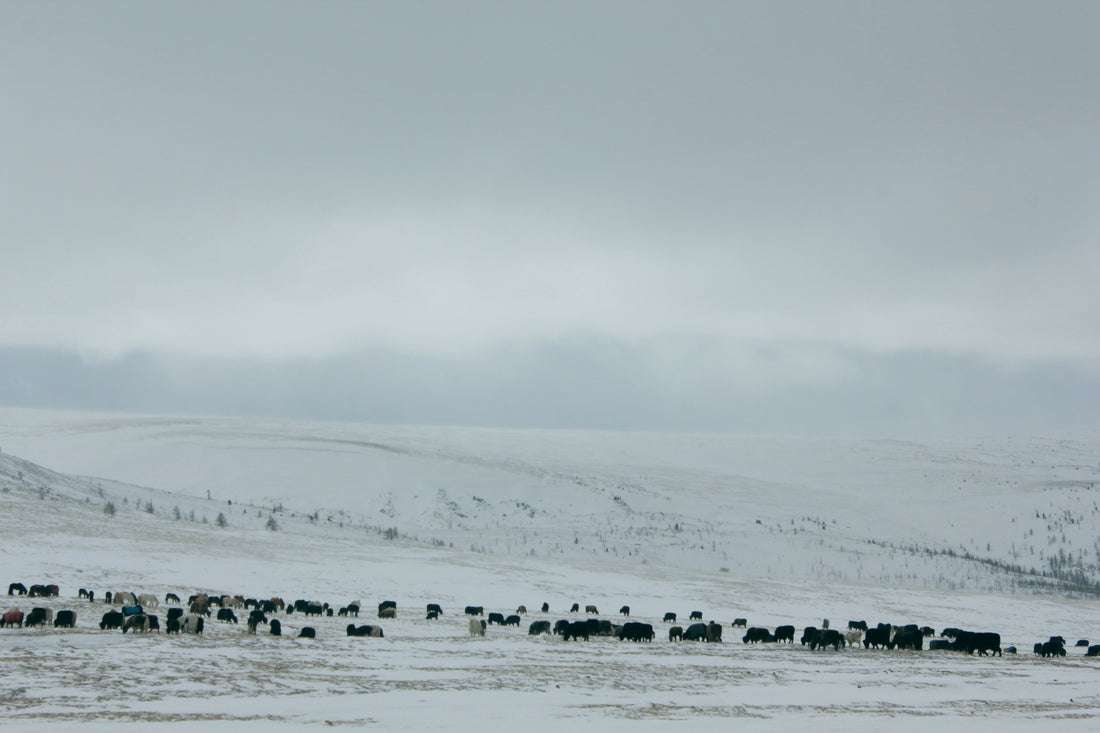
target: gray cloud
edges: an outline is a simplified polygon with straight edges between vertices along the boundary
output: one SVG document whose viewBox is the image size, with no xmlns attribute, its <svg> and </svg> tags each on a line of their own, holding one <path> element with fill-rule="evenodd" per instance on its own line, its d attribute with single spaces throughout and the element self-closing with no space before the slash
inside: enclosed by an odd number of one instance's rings
<svg viewBox="0 0 1100 733">
<path fill-rule="evenodd" d="M 848 380 L 872 363 L 880 385 L 901 384 L 919 362 L 985 383 L 1001 374 L 1095 376 L 1100 358 L 1096 295 L 1100 96 L 1095 93 L 1097 7 L 1090 3 L 664 3 L 324 3 L 102 4 L 76 6 L 47 3 L 8 5 L 0 29 L 0 151 L 0 246 L 6 278 L 0 296 L 0 346 L 12 353 L 76 353 L 90 373 L 122 375 L 132 363 L 205 365 L 236 388 L 235 362 L 263 374 L 292 374 L 304 362 L 333 377 L 365 353 L 400 355 L 414 373 L 435 362 L 475 383 L 504 354 L 547 359 L 547 368 L 608 390 L 610 422 L 688 424 L 684 404 L 640 412 L 635 400 L 705 383 L 718 393 L 858 395 Z M 647 366 L 615 401 L 616 387 L 586 349 L 574 374 L 560 344 L 600 344 Z M 545 414 L 549 422 L 594 424 L 564 402 Z M 528 363 L 516 384 L 544 384 Z M 698 424 L 714 424 L 700 403 Z"/>
</svg>

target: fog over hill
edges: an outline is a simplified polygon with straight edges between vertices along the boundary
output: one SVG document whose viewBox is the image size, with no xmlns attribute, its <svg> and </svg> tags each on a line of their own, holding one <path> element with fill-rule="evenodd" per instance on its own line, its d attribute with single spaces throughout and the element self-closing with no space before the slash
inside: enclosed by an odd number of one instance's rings
<svg viewBox="0 0 1100 733">
<path fill-rule="evenodd" d="M 6 485 L 150 516 L 165 521 L 214 522 L 220 513 L 229 526 L 263 527 L 272 520 L 282 531 L 391 540 L 511 557 L 579 559 L 664 566 L 738 577 L 841 581 L 929 588 L 1100 595 L 1100 541 L 1093 530 L 1100 515 L 1100 437 L 1095 435 L 931 442 L 398 426 L 213 418 L 84 414 L 0 409 L 0 448 Z"/>
</svg>

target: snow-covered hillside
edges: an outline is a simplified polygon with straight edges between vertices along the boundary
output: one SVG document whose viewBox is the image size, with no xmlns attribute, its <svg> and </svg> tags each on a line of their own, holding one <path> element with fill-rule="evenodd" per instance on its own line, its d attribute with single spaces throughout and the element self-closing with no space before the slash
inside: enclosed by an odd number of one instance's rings
<svg viewBox="0 0 1100 733">
<path fill-rule="evenodd" d="M 1100 595 L 1100 539 L 1095 530 L 1100 513 L 1100 435 L 930 443 L 673 434 L 480 429 L 65 413 L 4 409 L 0 411 L 0 448 L 11 454 L 80 478 L 42 477 L 31 466 L 23 469 L 22 485 L 103 506 L 110 501 L 119 513 L 140 512 L 167 522 L 216 522 L 220 514 L 229 527 L 262 528 L 272 521 L 284 531 L 329 536 L 380 538 L 512 558 L 565 558 L 673 568 L 749 578 L 837 581 L 928 588 Z"/>
<path fill-rule="evenodd" d="M 180 483 L 241 461 L 239 491 L 228 500 L 228 485 L 164 489 L 58 473 L 7 452 L 18 440 L 7 438 L 0 459 L 0 564 L 7 582 L 57 583 L 59 598 L 7 597 L 5 607 L 75 610 L 76 628 L 0 628 L 5 683 L 0 693 L 0 726 L 16 731 L 222 730 L 294 730 L 340 726 L 354 729 L 480 731 L 520 725 L 524 731 L 719 730 L 919 731 L 932 725 L 983 731 L 1029 730 L 1057 721 L 1060 730 L 1092 730 L 1100 713 L 1097 661 L 1073 645 L 1063 659 L 1042 659 L 1029 649 L 1054 633 L 1070 639 L 1100 636 L 1097 601 L 1051 595 L 931 590 L 892 584 L 759 576 L 751 558 L 700 571 L 572 545 L 566 540 L 584 530 L 585 512 L 573 502 L 589 501 L 605 524 L 577 538 L 624 537 L 607 529 L 611 512 L 636 523 L 645 513 L 599 491 L 646 452 L 625 436 L 559 436 L 554 461 L 539 462 L 533 436 L 496 435 L 476 445 L 469 434 L 440 432 L 434 457 L 428 430 L 385 433 L 387 448 L 336 448 L 333 436 L 286 437 L 276 425 L 250 430 L 204 421 L 183 441 L 179 422 L 125 426 L 106 432 L 44 430 L 35 441 L 79 460 L 117 461 L 146 452 L 129 479 L 158 483 L 178 470 Z M 347 637 L 347 618 L 278 613 L 284 636 L 249 635 L 243 625 L 210 620 L 203 636 L 122 633 L 99 629 L 105 590 L 183 596 L 198 591 L 364 604 L 359 624 L 383 624 L 384 639 Z M 765 628 L 857 619 L 995 631 L 1021 652 L 994 658 L 939 651 L 908 652 L 855 648 L 814 652 L 798 644 L 744 644 L 730 622 L 739 616 Z M 391 459 L 394 526 L 420 515 L 438 533 L 449 520 L 456 547 L 427 544 L 361 527 L 375 494 L 335 493 L 323 457 L 330 451 L 349 463 Z M 658 637 L 647 645 L 598 636 L 586 643 L 528 634 L 528 623 L 586 616 L 568 612 L 573 603 L 598 605 L 601 618 L 622 624 L 619 606 L 631 605 L 631 620 L 654 624 Z M 663 512 L 687 528 L 653 534 L 653 557 L 687 558 L 683 534 L 739 521 L 716 515 L 739 503 L 710 501 L 715 517 L 696 507 L 709 495 L 699 480 L 682 500 L 693 510 Z M 671 458 L 650 454 L 630 495 L 636 503 L 677 501 L 668 487 L 675 476 L 722 475 L 720 461 L 690 471 Z M 399 489 L 399 465 L 419 466 L 423 481 L 454 481 L 431 488 L 452 492 L 460 512 L 415 515 Z M 670 642 L 663 613 L 696 611 L 725 627 L 725 643 Z M 311 467 L 317 495 L 270 490 L 279 471 L 252 457 L 265 440 L 267 461 L 293 455 L 295 471 Z M 508 500 L 506 475 L 526 489 L 538 523 L 512 530 L 492 515 Z M 462 609 L 471 603 L 505 614 L 527 605 L 521 628 L 490 626 L 486 637 L 471 637 Z M 565 552 L 528 554 L 491 551 L 535 531 L 544 538 L 557 537 Z M 160 466 L 149 457 L 170 455 L 189 443 L 210 463 L 187 470 L 187 460 Z M 743 535 L 769 538 L 774 549 L 798 535 L 761 530 L 750 516 Z M 397 619 L 375 620 L 374 606 L 386 598 L 398 602 Z M 477 488 L 485 506 L 462 493 L 476 475 L 498 478 Z M 355 507 L 309 519 L 298 505 Z M 746 497 L 763 521 L 775 522 L 766 499 Z M 531 489 L 537 482 L 570 498 L 559 504 Z M 805 500 L 813 493 L 776 482 L 771 490 L 791 492 Z M 673 438 L 703 454 L 708 439 Z M 440 620 L 424 619 L 426 603 L 442 604 Z M 286 502 L 270 529 L 270 500 Z M 306 625 L 316 629 L 315 641 L 295 638 Z M 78 587 L 96 591 L 94 602 L 76 596 Z M 128 450 L 109 453 L 112 437 Z"/>
</svg>

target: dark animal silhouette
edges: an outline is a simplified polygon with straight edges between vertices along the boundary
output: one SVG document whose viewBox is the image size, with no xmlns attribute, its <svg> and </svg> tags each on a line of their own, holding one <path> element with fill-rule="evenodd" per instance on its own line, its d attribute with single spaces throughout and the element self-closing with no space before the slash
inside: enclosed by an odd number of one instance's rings
<svg viewBox="0 0 1100 733">
<path fill-rule="evenodd" d="M 56 615 L 54 622 L 53 621 L 55 627 L 66 628 L 74 628 L 76 620 L 76 611 L 65 609 L 67 610 L 59 610 Z"/>
</svg>

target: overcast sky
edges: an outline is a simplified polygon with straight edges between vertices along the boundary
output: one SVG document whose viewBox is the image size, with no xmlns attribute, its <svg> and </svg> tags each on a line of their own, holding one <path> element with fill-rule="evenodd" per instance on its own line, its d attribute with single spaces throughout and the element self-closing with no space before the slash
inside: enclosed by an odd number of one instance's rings
<svg viewBox="0 0 1100 733">
<path fill-rule="evenodd" d="M 389 422 L 906 436 L 1023 433 L 1096 427 L 1100 406 L 1100 2 L 461 2 L 0 2 L 0 404 L 52 407 L 268 415 Z"/>
</svg>

